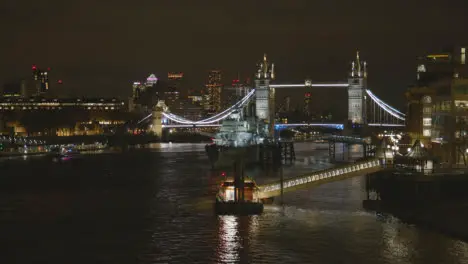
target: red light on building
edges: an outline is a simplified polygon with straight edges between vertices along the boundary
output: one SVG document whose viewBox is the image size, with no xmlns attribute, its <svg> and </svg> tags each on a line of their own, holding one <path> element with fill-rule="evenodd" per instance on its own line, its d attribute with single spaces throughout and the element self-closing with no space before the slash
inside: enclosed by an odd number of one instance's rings
<svg viewBox="0 0 468 264">
<path fill-rule="evenodd" d="M 305 93 L 305 97 L 311 97 L 311 93 Z"/>
<path fill-rule="evenodd" d="M 62 84 L 63 82 L 61 79 L 57 81 L 58 84 Z"/>
<path fill-rule="evenodd" d="M 50 71 L 52 69 L 49 67 L 48 66 L 47 71 Z"/>
<path fill-rule="evenodd" d="M 32 66 L 32 70 L 35 71 L 37 69 L 36 65 L 33 64 Z"/>
<path fill-rule="evenodd" d="M 223 172 L 222 171 L 221 176 L 226 176 L 226 174 L 227 173 Z"/>
</svg>

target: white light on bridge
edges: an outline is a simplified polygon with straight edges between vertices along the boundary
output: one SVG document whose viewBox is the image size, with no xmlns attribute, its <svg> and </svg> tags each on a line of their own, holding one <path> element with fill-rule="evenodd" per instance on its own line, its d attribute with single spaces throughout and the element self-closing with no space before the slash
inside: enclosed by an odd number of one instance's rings
<svg viewBox="0 0 468 264">
<path fill-rule="evenodd" d="M 369 123 L 368 126 L 374 126 L 389 127 L 403 127 L 406 125 L 402 124 L 385 124 L 373 123 Z"/>
<path fill-rule="evenodd" d="M 308 87 L 347 87 L 350 85 L 346 83 L 313 83 L 309 80 L 308 80 L 303 84 L 271 84 L 270 87 L 273 88 L 289 88 Z"/>
</svg>

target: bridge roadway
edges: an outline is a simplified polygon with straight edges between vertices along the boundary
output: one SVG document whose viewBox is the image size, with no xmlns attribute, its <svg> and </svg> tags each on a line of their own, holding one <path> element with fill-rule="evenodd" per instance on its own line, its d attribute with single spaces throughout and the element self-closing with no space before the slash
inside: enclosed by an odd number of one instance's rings
<svg viewBox="0 0 468 264">
<path fill-rule="evenodd" d="M 361 175 L 378 171 L 382 169 L 378 159 L 373 158 L 367 160 L 323 170 L 311 172 L 312 173 L 283 180 L 283 193 L 285 193 L 307 188 L 329 182 L 341 180 L 347 178 Z M 265 199 L 281 195 L 281 184 L 279 181 L 258 186 L 260 190 L 258 196 L 259 199 Z"/>
</svg>

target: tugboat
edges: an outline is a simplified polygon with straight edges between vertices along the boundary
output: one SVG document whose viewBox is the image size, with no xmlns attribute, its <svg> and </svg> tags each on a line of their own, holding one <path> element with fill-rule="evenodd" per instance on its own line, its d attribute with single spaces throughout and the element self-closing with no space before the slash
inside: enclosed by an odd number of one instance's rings
<svg viewBox="0 0 468 264">
<path fill-rule="evenodd" d="M 257 186 L 254 180 L 248 177 L 244 177 L 243 170 L 236 170 L 233 177 L 227 176 L 221 184 L 220 188 L 217 194 L 214 208 L 216 213 L 220 215 L 254 215 L 263 213 L 264 206 L 258 197 L 259 188 Z"/>
</svg>

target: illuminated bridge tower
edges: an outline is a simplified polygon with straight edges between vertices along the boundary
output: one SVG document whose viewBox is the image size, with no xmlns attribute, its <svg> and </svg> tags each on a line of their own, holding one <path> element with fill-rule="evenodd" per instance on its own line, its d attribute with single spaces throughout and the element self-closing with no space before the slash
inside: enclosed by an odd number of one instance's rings
<svg viewBox="0 0 468 264">
<path fill-rule="evenodd" d="M 256 90 L 255 94 L 256 98 L 256 117 L 260 120 L 264 121 L 268 126 L 268 133 L 272 136 L 274 132 L 275 108 L 275 89 L 270 87 L 270 81 L 274 80 L 275 76 L 274 69 L 274 64 L 270 64 L 267 60 L 266 54 L 265 54 L 262 62 L 258 64 L 258 68 L 255 77 L 255 86 Z"/>
<path fill-rule="evenodd" d="M 356 60 L 352 62 L 352 66 L 350 74 L 348 80 L 349 87 L 348 88 L 348 118 L 352 123 L 359 124 L 364 124 L 367 122 L 366 118 L 366 114 L 365 91 L 367 88 L 367 67 L 366 62 L 360 62 L 359 51 L 356 55 Z"/>
<path fill-rule="evenodd" d="M 164 112 L 168 111 L 168 107 L 166 105 L 164 100 L 159 100 L 156 106 L 153 107 L 152 114 L 152 122 L 150 126 L 150 131 L 155 135 L 159 137 L 163 136 L 162 135 L 162 126 L 163 112 Z"/>
</svg>

